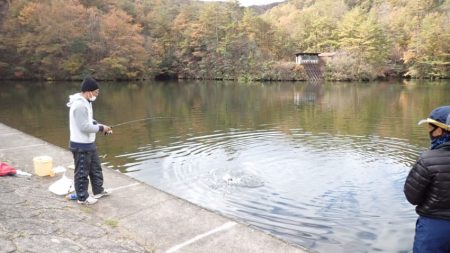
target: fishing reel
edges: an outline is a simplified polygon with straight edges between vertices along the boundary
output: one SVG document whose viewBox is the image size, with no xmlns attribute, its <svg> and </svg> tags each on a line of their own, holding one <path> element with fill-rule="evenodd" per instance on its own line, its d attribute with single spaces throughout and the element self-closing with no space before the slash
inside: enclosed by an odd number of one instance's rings
<svg viewBox="0 0 450 253">
<path fill-rule="evenodd" d="M 104 133 L 105 137 L 107 135 L 112 135 L 113 133 L 112 129 L 109 130 L 105 132 Z"/>
</svg>

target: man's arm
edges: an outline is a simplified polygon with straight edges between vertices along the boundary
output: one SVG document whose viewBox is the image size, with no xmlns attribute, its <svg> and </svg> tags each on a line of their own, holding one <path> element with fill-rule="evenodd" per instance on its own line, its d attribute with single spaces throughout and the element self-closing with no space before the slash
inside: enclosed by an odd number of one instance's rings
<svg viewBox="0 0 450 253">
<path fill-rule="evenodd" d="M 96 125 L 92 122 L 89 119 L 88 113 L 88 109 L 84 107 L 78 107 L 73 110 L 73 113 L 74 119 L 79 129 L 84 132 L 89 133 L 95 133 L 101 130 L 100 127 L 102 125 Z"/>
</svg>

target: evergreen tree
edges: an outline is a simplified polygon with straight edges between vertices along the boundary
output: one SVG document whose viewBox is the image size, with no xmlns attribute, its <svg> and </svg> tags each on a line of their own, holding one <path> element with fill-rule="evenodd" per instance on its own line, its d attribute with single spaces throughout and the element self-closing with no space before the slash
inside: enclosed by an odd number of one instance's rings
<svg viewBox="0 0 450 253">
<path fill-rule="evenodd" d="M 382 28 L 377 22 L 375 14 L 373 13 L 366 14 L 361 8 L 354 8 L 344 16 L 338 28 L 339 42 L 340 48 L 347 52 L 356 59 L 357 74 L 360 79 L 373 78 L 370 73 L 377 75 L 381 75 L 382 67 L 386 62 L 388 52 L 386 47 L 387 45 L 387 41 Z M 365 65 L 371 68 L 369 69 L 364 69 Z"/>
<path fill-rule="evenodd" d="M 407 75 L 420 78 L 446 78 L 450 77 L 450 29 L 444 16 L 438 13 L 431 13 L 426 15 L 422 22 L 420 31 L 414 35 L 404 56 L 405 62 L 409 67 Z"/>
</svg>

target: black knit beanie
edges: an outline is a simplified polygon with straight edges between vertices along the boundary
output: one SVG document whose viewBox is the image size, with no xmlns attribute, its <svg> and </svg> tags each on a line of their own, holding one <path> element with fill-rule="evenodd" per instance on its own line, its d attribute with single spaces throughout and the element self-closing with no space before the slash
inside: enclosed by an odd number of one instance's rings
<svg viewBox="0 0 450 253">
<path fill-rule="evenodd" d="M 96 80 L 91 77 L 86 77 L 83 81 L 81 87 L 81 91 L 83 92 L 90 91 L 94 91 L 100 88 Z"/>
</svg>

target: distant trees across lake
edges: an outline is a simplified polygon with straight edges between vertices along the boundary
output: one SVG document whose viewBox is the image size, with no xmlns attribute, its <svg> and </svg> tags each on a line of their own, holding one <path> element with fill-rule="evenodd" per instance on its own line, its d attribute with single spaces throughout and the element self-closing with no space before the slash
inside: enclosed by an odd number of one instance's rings
<svg viewBox="0 0 450 253">
<path fill-rule="evenodd" d="M 78 80 L 89 74 L 101 80 L 130 80 L 156 78 L 223 79 L 228 80 L 306 80 L 307 76 L 302 66 L 295 64 L 295 54 L 299 52 L 335 52 L 334 56 L 327 60 L 324 77 L 333 80 L 370 80 L 389 77 L 436 78 L 450 78 L 450 0 L 289 0 L 266 9 L 262 8 L 240 7 L 238 1 L 214 2 L 204 2 L 185 0 L 50 0 L 41 1 L 22 0 L 13 0 L 0 2 L 0 79 Z"/>
</svg>

